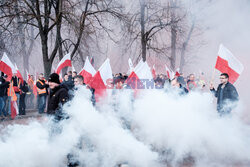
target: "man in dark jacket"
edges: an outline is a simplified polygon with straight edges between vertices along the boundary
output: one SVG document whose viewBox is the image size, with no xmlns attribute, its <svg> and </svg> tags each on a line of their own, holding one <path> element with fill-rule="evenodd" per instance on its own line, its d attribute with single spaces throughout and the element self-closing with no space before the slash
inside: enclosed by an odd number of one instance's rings
<svg viewBox="0 0 250 167">
<path fill-rule="evenodd" d="M 74 79 L 72 75 L 72 71 L 68 71 L 68 80 L 69 84 L 68 85 L 68 89 L 72 90 L 74 87 Z"/>
<path fill-rule="evenodd" d="M 72 76 L 71 78 L 71 79 L 70 79 L 68 74 L 66 73 L 65 73 L 63 78 L 63 82 L 60 84 L 62 84 L 67 87 L 67 89 L 71 90 L 74 86 L 74 83 L 72 81 Z"/>
<path fill-rule="evenodd" d="M 232 112 L 231 111 L 235 106 L 235 102 L 239 101 L 238 100 L 238 94 L 236 88 L 230 83 L 229 82 L 229 76 L 227 73 L 223 73 L 220 75 L 220 79 L 221 83 L 218 87 L 217 90 L 215 90 L 213 84 L 210 85 L 210 89 L 214 94 L 216 98 L 217 96 L 217 111 L 218 111 L 220 115 L 228 114 Z"/>
<path fill-rule="evenodd" d="M 21 91 L 20 94 L 19 111 L 19 115 L 24 115 L 27 113 L 25 112 L 26 106 L 25 101 L 26 93 L 29 91 L 28 86 L 26 81 L 23 81 L 23 83 L 21 83 L 20 88 Z"/>
<path fill-rule="evenodd" d="M 11 81 L 12 85 L 13 83 L 13 88 L 17 97 L 17 106 L 19 106 L 20 94 L 20 90 L 21 92 L 20 88 L 21 82 L 22 82 L 20 78 L 18 78 L 16 73 L 14 73 L 12 78 Z"/>
<path fill-rule="evenodd" d="M 64 118 L 63 116 L 62 109 L 62 105 L 66 103 L 68 101 L 69 97 L 67 87 L 63 85 L 60 85 L 59 75 L 55 73 L 54 73 L 49 76 L 49 80 L 48 81 L 50 90 L 49 94 L 47 110 L 47 114 L 55 116 L 55 120 L 59 121 L 60 120 Z"/>
<path fill-rule="evenodd" d="M 44 112 L 46 105 L 46 100 L 48 92 L 47 90 L 48 86 L 46 83 L 46 79 L 45 81 L 44 77 L 42 72 L 40 75 L 39 73 L 39 78 L 36 83 L 37 90 L 38 96 L 38 110 L 39 114 L 45 113 Z"/>
<path fill-rule="evenodd" d="M 5 100 L 6 92 L 6 91 L 8 87 L 10 82 L 6 81 L 5 80 L 2 75 L 0 78 L 0 115 L 1 117 L 3 113 L 4 116 L 8 116 L 7 115 L 5 108 L 6 98 Z"/>
</svg>

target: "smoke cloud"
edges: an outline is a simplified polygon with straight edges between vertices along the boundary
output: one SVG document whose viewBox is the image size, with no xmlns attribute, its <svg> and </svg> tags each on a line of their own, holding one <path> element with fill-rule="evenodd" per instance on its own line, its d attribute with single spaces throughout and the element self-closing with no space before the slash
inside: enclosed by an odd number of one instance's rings
<svg viewBox="0 0 250 167">
<path fill-rule="evenodd" d="M 196 166 L 226 166 L 238 164 L 245 165 L 250 162 L 250 151 L 247 146 L 250 144 L 250 131 L 249 126 L 243 123 L 239 117 L 240 107 L 236 108 L 232 115 L 227 117 L 219 117 L 212 101 L 214 97 L 209 93 L 194 92 L 184 96 L 179 96 L 177 92 L 166 90 L 142 90 L 137 98 L 133 98 L 133 93 L 129 90 L 118 91 L 113 98 L 108 99 L 106 103 L 96 107 L 93 107 L 90 100 L 91 95 L 88 89 L 83 88 L 76 93 L 73 100 L 64 106 L 64 111 L 71 117 L 58 123 L 53 123 L 52 119 L 48 118 L 42 122 L 32 120 L 26 125 L 11 125 L 3 129 L 1 133 L 0 144 L 0 166 L 11 167 L 20 167 L 49 166 L 47 167 L 64 166 L 67 164 L 67 156 L 71 155 L 83 165 L 90 167 L 106 167 L 115 166 L 119 164 L 126 164 L 141 167 L 154 166 L 159 167 L 168 165 L 177 166 L 187 161 L 192 163 Z"/>
</svg>

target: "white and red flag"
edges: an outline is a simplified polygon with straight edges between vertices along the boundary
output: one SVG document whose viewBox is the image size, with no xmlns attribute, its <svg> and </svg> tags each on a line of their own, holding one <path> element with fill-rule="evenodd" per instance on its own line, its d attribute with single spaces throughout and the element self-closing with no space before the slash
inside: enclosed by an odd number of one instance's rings
<svg viewBox="0 0 250 167">
<path fill-rule="evenodd" d="M 59 63 L 57 67 L 55 72 L 59 75 L 59 74 L 63 68 L 68 67 L 72 67 L 72 65 L 70 55 L 71 55 L 69 52 L 68 54 L 63 57 L 63 58 Z"/>
<path fill-rule="evenodd" d="M 106 60 L 99 69 L 93 77 L 91 82 L 90 86 L 95 89 L 95 100 L 98 102 L 107 95 L 107 91 L 106 90 L 108 87 L 113 81 L 112 70 L 110 64 L 110 60 L 107 58 Z"/>
<path fill-rule="evenodd" d="M 229 76 L 229 82 L 233 84 L 238 78 L 243 71 L 244 69 L 244 67 L 240 61 L 235 57 L 234 56 L 228 49 L 221 44 L 219 50 L 217 59 L 215 67 L 218 70 L 223 73 L 227 73 Z"/>
<path fill-rule="evenodd" d="M 96 71 L 90 62 L 88 56 L 85 61 L 84 67 L 83 68 L 78 74 L 78 75 L 82 75 L 84 78 L 84 83 L 88 85 L 90 84 L 93 77 L 96 73 Z"/>
<path fill-rule="evenodd" d="M 144 62 L 141 60 L 134 69 L 131 73 L 126 81 L 126 83 L 130 88 L 135 90 L 135 95 L 136 95 L 139 89 L 146 89 L 147 87 L 144 81 L 149 82 L 147 83 L 153 82 L 153 78 L 152 73 L 149 66 L 148 66 L 147 62 Z"/>
<path fill-rule="evenodd" d="M 180 68 L 177 68 L 175 73 L 175 77 L 179 77 L 180 75 Z"/>
<path fill-rule="evenodd" d="M 11 78 L 15 72 L 16 74 L 17 72 L 14 65 L 12 63 L 5 52 L 4 51 L 3 56 L 0 62 L 0 71 L 1 71 L 6 74 L 7 74 L 9 79 L 11 79 Z"/>
<path fill-rule="evenodd" d="M 21 81 L 23 85 L 24 80 L 15 62 L 15 67 L 17 74 L 17 76 Z"/>
<path fill-rule="evenodd" d="M 156 78 L 156 74 L 155 65 L 153 65 L 152 71 L 152 75 L 154 79 Z"/>
<path fill-rule="evenodd" d="M 170 80 L 174 79 L 175 75 L 175 74 L 172 70 L 167 67 L 167 65 L 165 65 L 167 75 Z"/>
<path fill-rule="evenodd" d="M 17 101 L 15 101 L 11 100 L 11 118 L 14 119 L 19 113 L 18 106 L 17 105 Z"/>
</svg>

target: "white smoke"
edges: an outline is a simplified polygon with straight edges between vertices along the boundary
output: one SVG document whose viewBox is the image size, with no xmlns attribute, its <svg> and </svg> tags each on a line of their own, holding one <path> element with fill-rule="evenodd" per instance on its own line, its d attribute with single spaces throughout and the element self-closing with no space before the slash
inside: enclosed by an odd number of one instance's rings
<svg viewBox="0 0 250 167">
<path fill-rule="evenodd" d="M 70 154 L 79 161 L 82 166 L 93 167 L 111 167 L 120 164 L 127 164 L 132 167 L 145 167 L 149 166 L 160 167 L 169 164 L 176 166 L 180 163 L 191 159 L 195 162 L 195 166 L 226 166 L 238 163 L 246 163 L 250 161 L 250 151 L 247 146 L 250 144 L 250 127 L 242 123 L 237 114 L 233 114 L 229 117 L 222 118 L 218 116 L 213 103 L 213 96 L 209 93 L 202 93 L 196 92 L 181 97 L 176 95 L 176 93 L 159 90 L 144 90 L 140 92 L 140 96 L 134 99 L 130 90 L 124 90 L 116 93 L 115 99 L 110 100 L 107 104 L 98 107 L 93 107 L 90 100 L 91 93 L 86 88 L 78 90 L 73 100 L 64 106 L 64 111 L 69 114 L 70 118 L 64 120 L 59 123 L 53 124 L 50 118 L 46 121 L 40 122 L 34 120 L 26 125 L 11 125 L 1 131 L 0 148 L 0 166 L 9 167 L 42 167 L 46 166 L 51 167 L 67 166 L 67 156 Z M 234 110 L 237 113 L 238 109 Z"/>
</svg>

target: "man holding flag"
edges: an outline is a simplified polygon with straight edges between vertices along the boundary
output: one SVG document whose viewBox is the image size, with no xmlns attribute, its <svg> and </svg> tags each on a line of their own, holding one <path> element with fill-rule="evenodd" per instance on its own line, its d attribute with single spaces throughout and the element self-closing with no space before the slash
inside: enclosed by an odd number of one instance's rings
<svg viewBox="0 0 250 167">
<path fill-rule="evenodd" d="M 235 104 L 238 100 L 238 94 L 236 89 L 229 81 L 229 76 L 227 73 L 223 73 L 220 75 L 220 79 L 221 83 L 218 87 L 217 90 L 215 90 L 213 85 L 211 82 L 210 88 L 211 92 L 213 92 L 215 96 L 216 98 L 217 96 L 217 110 L 221 116 L 226 114 L 230 114 L 232 109 L 235 107 Z"/>
<path fill-rule="evenodd" d="M 222 74 L 220 76 L 220 80 L 221 84 L 218 87 L 216 91 L 214 88 L 213 83 L 211 83 L 210 88 L 211 92 L 213 92 L 215 96 L 216 98 L 217 96 L 217 109 L 220 115 L 223 115 L 231 113 L 232 109 L 235 107 L 237 102 L 239 98 L 237 91 L 233 84 L 238 78 L 242 72 L 244 68 L 240 61 L 225 47 L 221 44 L 219 50 L 215 67 L 215 69 L 219 70 Z"/>
</svg>

